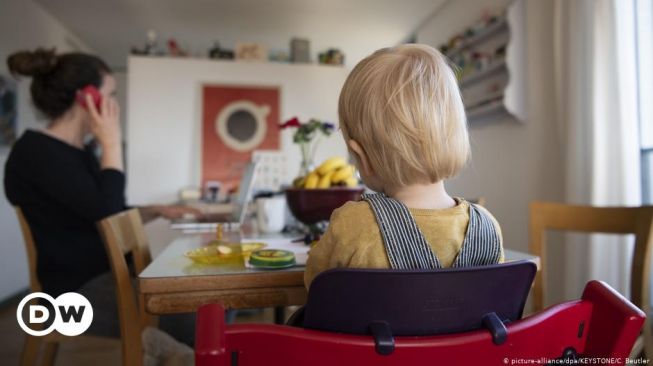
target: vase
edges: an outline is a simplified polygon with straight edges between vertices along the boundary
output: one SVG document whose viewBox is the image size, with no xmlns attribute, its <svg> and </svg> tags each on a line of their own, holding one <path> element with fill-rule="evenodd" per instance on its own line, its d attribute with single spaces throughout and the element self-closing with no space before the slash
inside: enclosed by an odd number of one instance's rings
<svg viewBox="0 0 653 366">
<path fill-rule="evenodd" d="M 300 164 L 300 168 L 299 172 L 298 177 L 305 177 L 315 169 L 315 167 L 312 161 L 310 160 L 305 160 L 303 158 Z"/>
<path fill-rule="evenodd" d="M 311 153 L 309 143 L 300 143 L 299 145 L 301 152 L 302 160 L 300 164 L 300 168 L 299 172 L 298 177 L 304 177 L 314 170 L 315 167 L 313 161 L 313 157 Z"/>
</svg>

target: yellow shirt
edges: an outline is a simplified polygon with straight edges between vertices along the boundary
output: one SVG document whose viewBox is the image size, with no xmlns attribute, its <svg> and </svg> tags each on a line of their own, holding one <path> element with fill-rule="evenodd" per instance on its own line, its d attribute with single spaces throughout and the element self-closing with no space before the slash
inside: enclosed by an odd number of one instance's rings
<svg viewBox="0 0 653 366">
<path fill-rule="evenodd" d="M 307 261 L 304 279 L 307 289 L 311 282 L 319 273 L 328 269 L 341 267 L 350 268 L 391 268 L 385 249 L 379 227 L 374 214 L 369 204 L 363 200 L 356 202 L 349 202 L 334 211 L 331 217 L 329 227 L 318 243 L 311 248 Z M 442 209 L 409 209 L 419 228 L 443 267 L 451 267 L 461 249 L 465 236 L 469 220 L 469 203 L 461 199 L 457 199 L 458 204 L 452 208 Z M 501 249 L 500 263 L 504 261 L 503 242 L 499 225 L 492 215 L 482 207 L 478 206 L 492 219 L 500 239 Z"/>
</svg>

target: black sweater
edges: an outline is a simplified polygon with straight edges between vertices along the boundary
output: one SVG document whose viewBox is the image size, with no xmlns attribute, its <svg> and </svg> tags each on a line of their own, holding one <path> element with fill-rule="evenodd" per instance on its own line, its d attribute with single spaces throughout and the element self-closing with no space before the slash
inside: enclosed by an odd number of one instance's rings
<svg viewBox="0 0 653 366">
<path fill-rule="evenodd" d="M 100 169 L 98 161 L 90 149 L 81 150 L 40 132 L 26 131 L 15 143 L 6 163 L 4 181 L 6 195 L 11 204 L 22 209 L 32 232 L 37 250 L 37 274 L 44 291 L 55 297 L 64 292 L 74 291 L 91 278 L 109 270 L 109 262 L 96 225 L 97 221 L 125 209 L 125 177 L 122 172 L 112 169 Z"/>
</svg>

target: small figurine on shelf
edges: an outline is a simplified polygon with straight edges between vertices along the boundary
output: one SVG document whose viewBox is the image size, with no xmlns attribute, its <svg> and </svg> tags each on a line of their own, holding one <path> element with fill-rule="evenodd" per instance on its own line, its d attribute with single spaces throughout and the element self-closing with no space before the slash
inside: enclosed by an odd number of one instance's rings
<svg viewBox="0 0 653 366">
<path fill-rule="evenodd" d="M 448 44 L 448 48 L 451 49 L 457 48 L 463 44 L 465 40 L 463 36 L 461 35 L 457 35 L 450 39 L 450 40 Z"/>
<path fill-rule="evenodd" d="M 310 56 L 310 44 L 309 40 L 305 39 L 293 38 L 291 41 L 290 50 L 291 48 L 291 59 L 293 63 L 311 63 Z"/>
<path fill-rule="evenodd" d="M 320 64 L 340 65 L 344 65 L 344 55 L 339 49 L 331 48 L 326 51 L 321 53 L 320 53 L 318 58 Z"/>
<path fill-rule="evenodd" d="M 209 49 L 208 54 L 209 58 L 213 59 L 232 60 L 234 59 L 234 54 L 233 50 L 225 49 L 221 48 L 219 43 L 220 42 L 216 41 L 211 49 Z"/>
<path fill-rule="evenodd" d="M 495 53 L 495 57 L 499 58 L 503 58 L 507 55 L 506 54 L 507 45 L 505 44 L 496 48 Z"/>
<path fill-rule="evenodd" d="M 278 50 L 274 49 L 276 50 L 271 50 L 268 57 L 269 61 L 278 62 L 290 62 L 290 57 L 287 50 Z"/>
<path fill-rule="evenodd" d="M 476 51 L 472 53 L 472 61 L 475 66 L 476 71 L 477 70 L 481 70 L 487 68 L 489 65 L 490 60 L 490 56 L 486 53 Z"/>
<path fill-rule="evenodd" d="M 267 61 L 267 49 L 265 45 L 259 43 L 241 42 L 237 42 L 235 55 L 236 60 L 243 61 Z"/>
<path fill-rule="evenodd" d="M 177 42 L 174 38 L 170 38 L 167 43 L 168 49 L 168 55 L 171 56 L 185 57 L 188 55 L 186 51 L 182 50 L 179 46 Z"/>
<path fill-rule="evenodd" d="M 158 47 L 158 36 L 156 31 L 151 29 L 147 33 L 147 38 L 146 43 L 143 49 L 141 49 L 134 47 L 131 50 L 131 54 L 138 55 L 161 55 L 162 53 Z"/>
</svg>

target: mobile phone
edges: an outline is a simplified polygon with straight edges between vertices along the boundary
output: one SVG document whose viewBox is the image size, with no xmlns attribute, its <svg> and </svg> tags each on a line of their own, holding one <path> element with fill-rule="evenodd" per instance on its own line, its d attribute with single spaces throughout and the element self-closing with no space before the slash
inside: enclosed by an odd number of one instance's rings
<svg viewBox="0 0 653 366">
<path fill-rule="evenodd" d="M 101 94 L 95 86 L 91 85 L 88 85 L 83 88 L 78 90 L 76 97 L 78 103 L 85 109 L 87 109 L 86 95 L 91 95 L 92 98 L 98 112 L 100 109 L 102 98 Z"/>
</svg>

